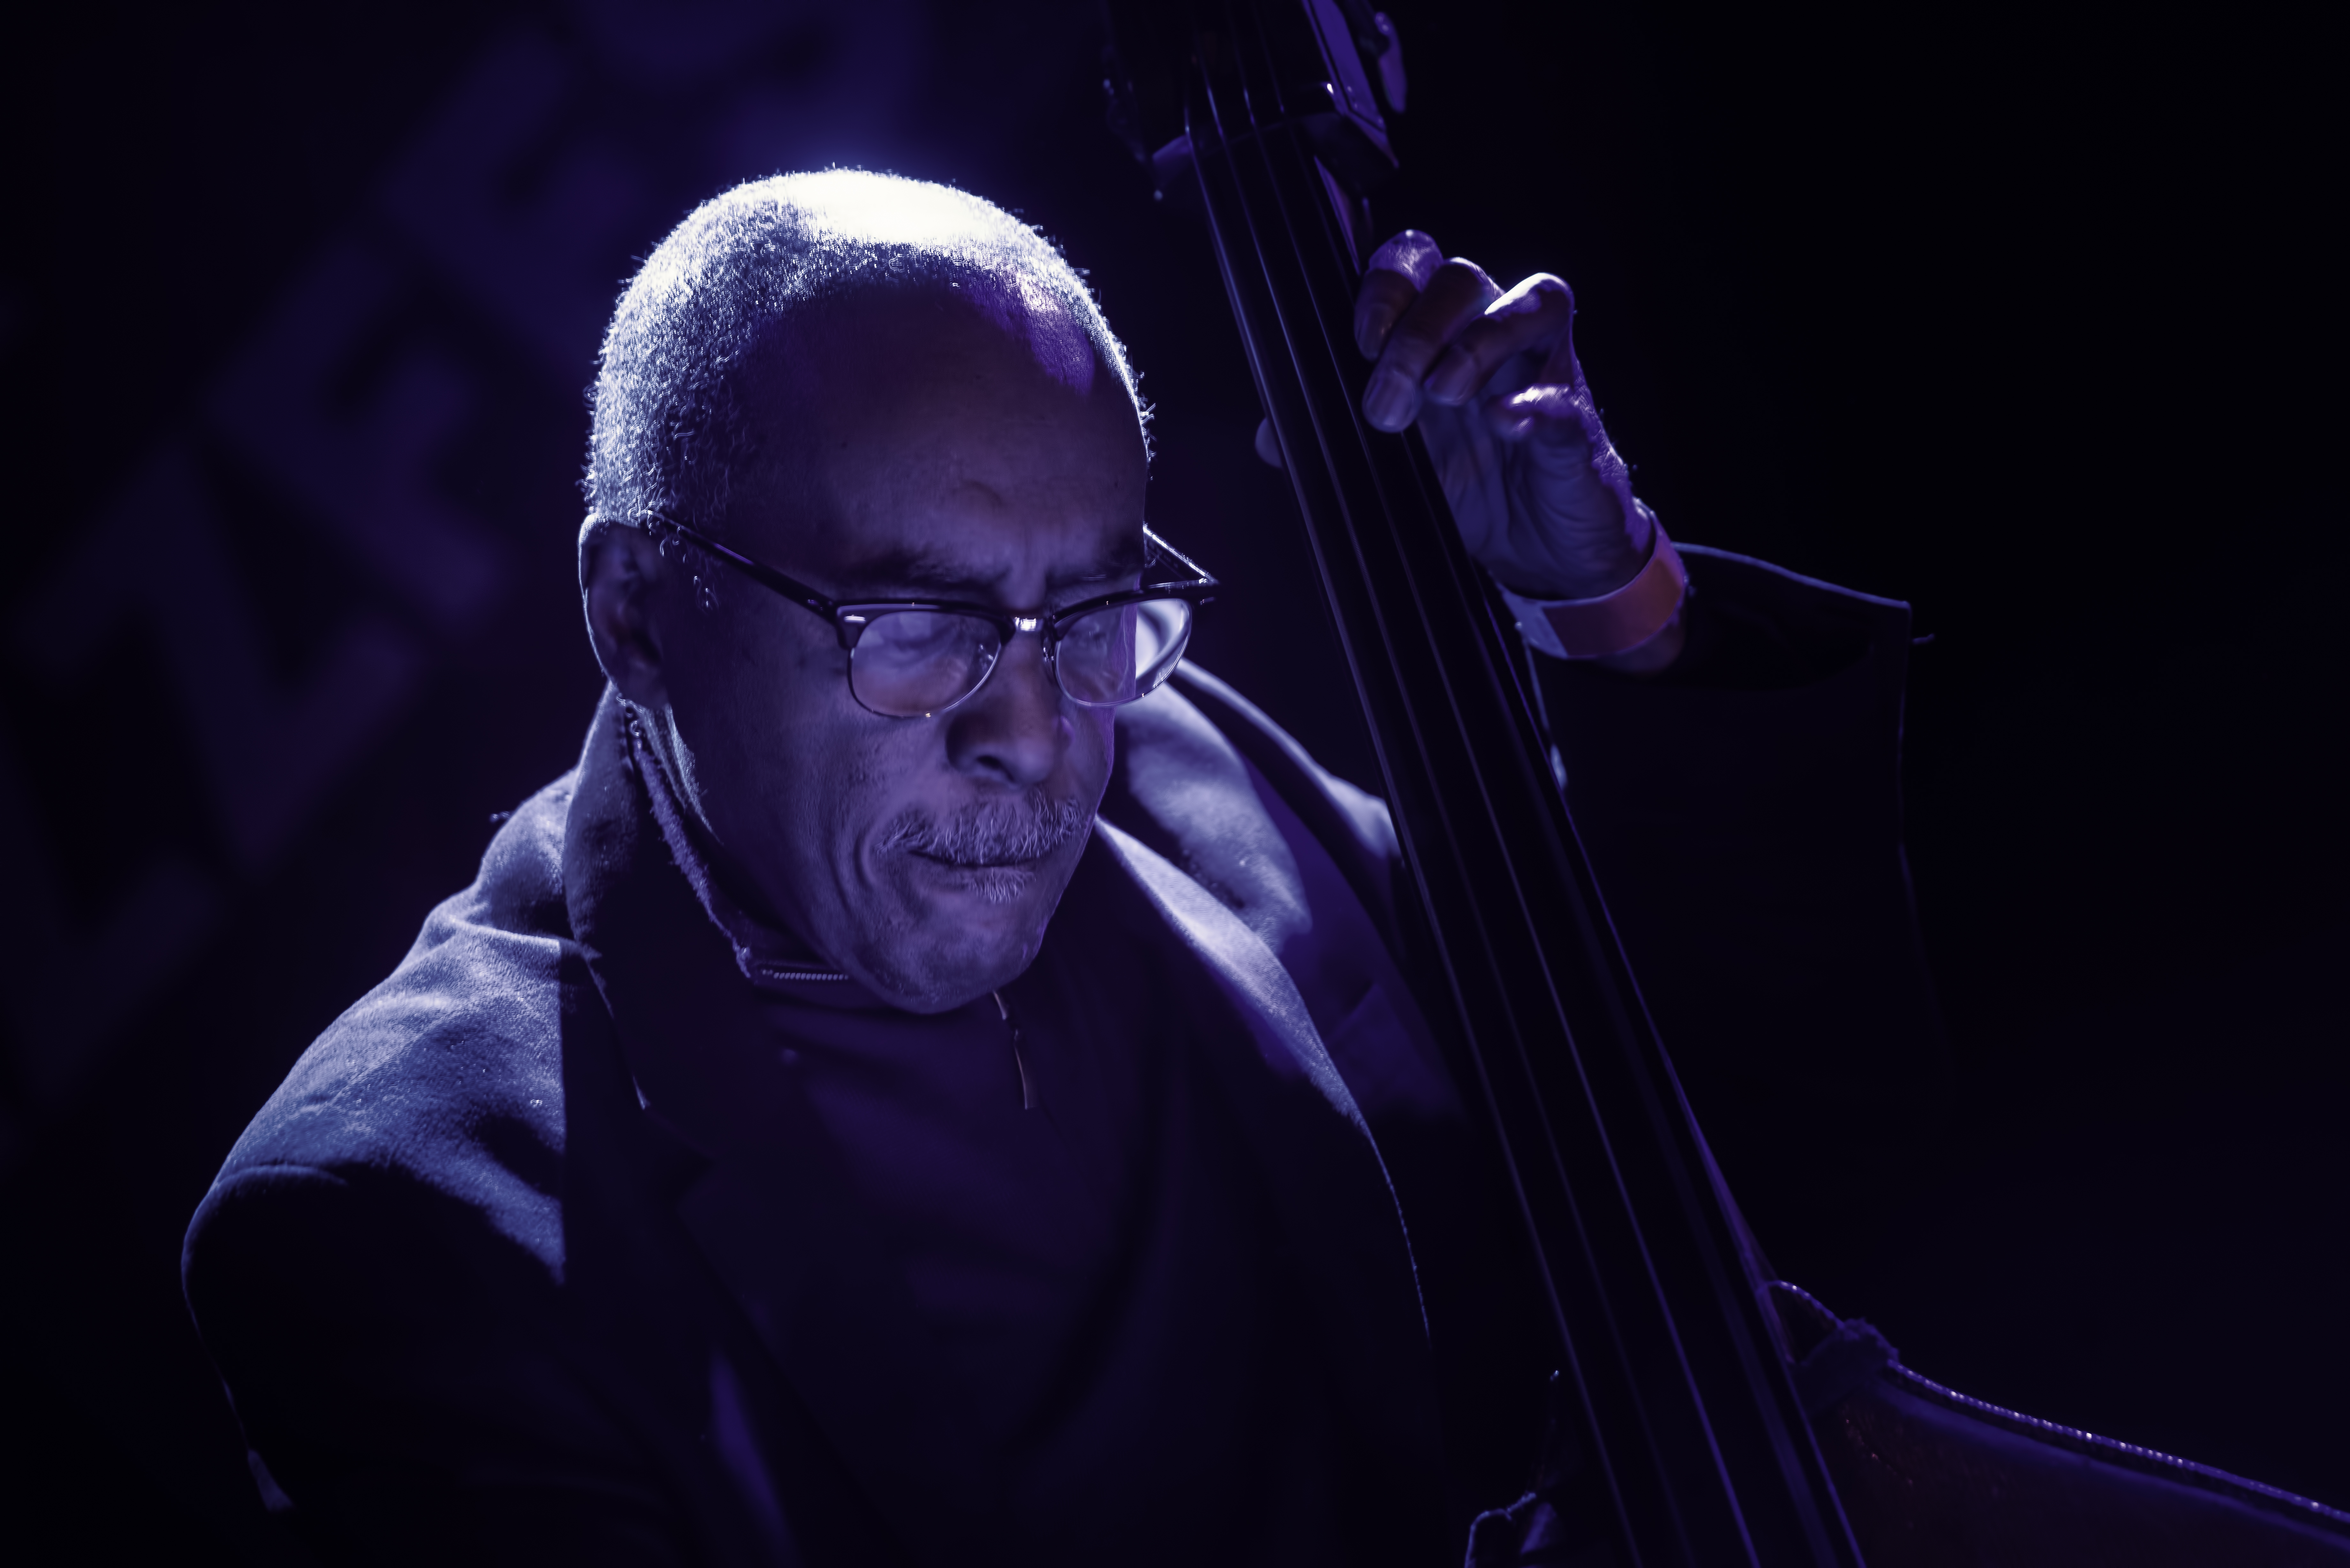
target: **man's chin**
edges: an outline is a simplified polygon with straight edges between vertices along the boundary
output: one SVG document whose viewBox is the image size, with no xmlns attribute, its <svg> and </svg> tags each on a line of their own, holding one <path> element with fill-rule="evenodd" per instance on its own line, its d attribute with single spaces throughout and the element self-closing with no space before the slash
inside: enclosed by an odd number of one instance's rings
<svg viewBox="0 0 2350 1568">
<path fill-rule="evenodd" d="M 951 945 L 924 948 L 919 938 L 879 958 L 879 961 L 861 966 L 858 978 L 884 1001 L 904 1011 L 927 1014 L 951 1011 L 986 995 L 1018 978 L 1033 961 L 1041 944 L 1041 930 L 1036 940 L 984 943 L 972 941 L 968 933 L 955 933 Z"/>
<path fill-rule="evenodd" d="M 874 936 L 858 964 L 858 979 L 894 1005 L 916 1012 L 940 1012 L 962 1005 L 1016 979 L 1034 961 L 1067 879 L 1067 870 L 1048 861 L 1018 865 L 967 867 L 923 861 L 899 883 L 901 918 Z"/>
</svg>

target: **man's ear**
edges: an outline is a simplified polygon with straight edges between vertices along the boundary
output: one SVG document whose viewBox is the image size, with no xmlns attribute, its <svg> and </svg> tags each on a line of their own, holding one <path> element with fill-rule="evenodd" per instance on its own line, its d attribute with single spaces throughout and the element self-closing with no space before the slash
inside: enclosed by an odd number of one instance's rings
<svg viewBox="0 0 2350 1568">
<path fill-rule="evenodd" d="M 591 519 L 581 531 L 579 564 L 584 608 L 594 652 L 605 673 L 624 698 L 640 706 L 658 710 L 667 703 L 660 637 L 653 614 L 653 597 L 662 566 L 653 541 L 641 529 Z"/>
</svg>

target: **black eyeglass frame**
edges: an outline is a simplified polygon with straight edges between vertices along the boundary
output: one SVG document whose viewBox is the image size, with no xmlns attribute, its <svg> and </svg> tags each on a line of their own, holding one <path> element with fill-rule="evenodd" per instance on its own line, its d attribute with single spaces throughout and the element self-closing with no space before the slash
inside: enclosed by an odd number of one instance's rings
<svg viewBox="0 0 2350 1568">
<path fill-rule="evenodd" d="M 1054 657 L 1062 630 L 1080 618 L 1105 610 L 1158 599 L 1178 598 L 1196 607 L 1211 601 L 1221 582 L 1145 524 L 1146 571 L 1164 555 L 1194 575 L 1191 578 L 1151 583 L 1081 602 L 1048 615 L 1023 616 L 986 605 L 943 599 L 836 600 L 779 570 L 747 556 L 690 526 L 661 514 L 648 513 L 628 524 L 646 533 L 658 548 L 667 533 L 711 555 L 774 594 L 832 622 L 841 649 L 853 655 L 858 642 L 873 621 L 887 614 L 915 611 L 959 615 L 980 619 L 995 627 L 1003 645 L 1023 632 L 1037 632 L 1043 637 L 1043 657 L 1058 690 L 1084 707 L 1118 706 L 1122 703 L 1094 703 L 1070 693 L 1060 680 Z M 890 718 L 930 717 L 962 705 L 983 688 L 997 664 L 992 662 L 987 673 L 958 700 L 924 715 L 879 714 Z"/>
</svg>

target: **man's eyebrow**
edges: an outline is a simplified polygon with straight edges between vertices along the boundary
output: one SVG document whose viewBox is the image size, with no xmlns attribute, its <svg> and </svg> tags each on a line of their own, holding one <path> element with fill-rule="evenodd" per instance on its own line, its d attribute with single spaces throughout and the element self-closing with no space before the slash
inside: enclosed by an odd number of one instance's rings
<svg viewBox="0 0 2350 1568">
<path fill-rule="evenodd" d="M 1089 569 L 1052 579 L 1055 587 L 1074 584 L 1087 584 L 1139 575 L 1145 568 L 1147 553 L 1143 538 L 1138 533 L 1130 535 L 1122 535 L 1116 543 L 1099 556 Z"/>
<path fill-rule="evenodd" d="M 842 576 L 853 586 L 848 597 L 905 592 L 922 597 L 970 600 L 984 597 L 999 578 L 975 576 L 967 564 L 940 551 L 919 547 L 890 549 L 861 560 Z M 1138 576 L 1145 564 L 1145 546 L 1139 535 L 1122 539 L 1087 565 L 1053 573 L 1048 582 L 1054 591 Z"/>
</svg>

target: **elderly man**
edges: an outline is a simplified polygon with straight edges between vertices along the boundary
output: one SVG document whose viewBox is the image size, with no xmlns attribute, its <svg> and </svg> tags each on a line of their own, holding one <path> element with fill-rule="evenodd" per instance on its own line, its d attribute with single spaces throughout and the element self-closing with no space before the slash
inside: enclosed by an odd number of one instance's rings
<svg viewBox="0 0 2350 1568">
<path fill-rule="evenodd" d="M 231 1155 L 188 1237 L 187 1293 L 244 1421 L 261 1489 L 331 1554 L 398 1561 L 1362 1563 L 1457 1560 L 1469 1517 L 1521 1490 L 1547 1367 L 1526 1347 L 1503 1226 L 1457 1095 L 1397 971 L 1381 897 L 1396 848 L 1380 803 L 1319 770 L 1230 687 L 1176 665 L 1208 576 L 1145 524 L 1146 425 L 1132 371 L 1084 285 L 1047 243 L 988 203 L 940 187 L 842 171 L 746 184 L 697 210 L 649 259 L 619 304 L 598 376 L 579 567 L 588 633 L 609 683 L 577 767 L 522 805 L 397 970 L 317 1042 Z M 1675 1044 L 1724 1056 L 1737 1036 L 1914 1043 L 1931 1033 L 1908 926 L 1891 789 L 1905 622 L 1900 609 L 1691 550 L 1700 599 L 1665 598 L 1593 660 L 1544 659 L 1568 769 L 1639 959 L 1653 955 Z M 1569 296 L 1549 277 L 1506 291 L 1408 234 L 1380 253 L 1357 313 L 1374 423 L 1426 430 L 1471 547 L 1542 629 L 1676 560 L 1602 435 L 1568 344 Z M 1769 887 L 1779 854 L 1794 938 L 1748 929 L 1723 886 Z"/>
</svg>

